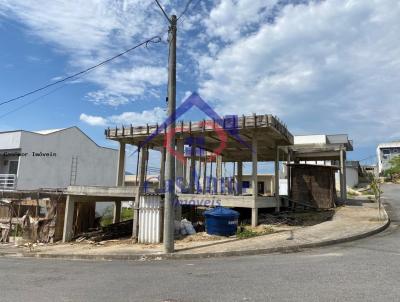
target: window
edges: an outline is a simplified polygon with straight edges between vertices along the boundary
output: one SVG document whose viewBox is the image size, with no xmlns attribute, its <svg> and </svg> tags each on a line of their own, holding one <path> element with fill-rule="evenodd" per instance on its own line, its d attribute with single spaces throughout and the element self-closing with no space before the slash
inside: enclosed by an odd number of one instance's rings
<svg viewBox="0 0 400 302">
<path fill-rule="evenodd" d="M 10 162 L 9 160 L 9 174 L 15 174 L 16 176 L 18 169 L 18 161 L 11 160 Z"/>
<path fill-rule="evenodd" d="M 250 182 L 248 181 L 242 181 L 242 187 L 243 189 L 247 189 L 250 188 Z"/>
</svg>

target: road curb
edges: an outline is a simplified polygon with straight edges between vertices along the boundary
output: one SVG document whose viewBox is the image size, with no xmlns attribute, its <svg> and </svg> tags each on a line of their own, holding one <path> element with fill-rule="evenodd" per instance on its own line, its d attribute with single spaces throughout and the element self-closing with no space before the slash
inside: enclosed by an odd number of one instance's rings
<svg viewBox="0 0 400 302">
<path fill-rule="evenodd" d="M 322 247 L 337 244 L 349 242 L 365 238 L 381 232 L 388 228 L 390 224 L 390 218 L 388 218 L 385 224 L 378 227 L 370 231 L 352 236 L 330 240 L 285 247 L 277 247 L 271 248 L 236 251 L 231 251 L 212 253 L 184 254 L 175 253 L 171 254 L 155 254 L 111 255 L 97 255 L 75 254 L 55 254 L 35 253 L 23 252 L 17 253 L 13 252 L 9 253 L 5 252 L 0 252 L 0 257 L 22 257 L 33 258 L 54 259 L 77 260 L 87 260 L 106 261 L 117 260 L 134 261 L 169 260 L 187 260 L 194 259 L 215 258 L 239 256 L 247 256 L 268 254 L 275 253 L 291 253 L 298 252 L 304 249 Z"/>
</svg>

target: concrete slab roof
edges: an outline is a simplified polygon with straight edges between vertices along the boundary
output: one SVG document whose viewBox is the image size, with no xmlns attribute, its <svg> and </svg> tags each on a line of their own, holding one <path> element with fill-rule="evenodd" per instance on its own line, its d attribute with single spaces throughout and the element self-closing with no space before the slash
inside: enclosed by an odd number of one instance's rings
<svg viewBox="0 0 400 302">
<path fill-rule="evenodd" d="M 294 144 L 291 148 L 293 152 L 294 157 L 300 160 L 339 160 L 340 156 L 340 150 L 343 149 L 346 151 L 353 151 L 353 142 L 349 140 L 347 134 L 334 134 L 332 135 L 302 135 L 294 137 Z"/>
<path fill-rule="evenodd" d="M 214 152 L 218 148 L 222 149 L 221 155 L 223 161 L 251 161 L 252 157 L 252 152 L 251 148 L 252 137 L 256 134 L 258 144 L 257 148 L 259 161 L 273 161 L 276 155 L 275 147 L 280 146 L 288 146 L 293 144 L 293 136 L 288 130 L 285 125 L 272 115 L 253 115 L 249 116 L 242 116 L 232 120 L 231 116 L 218 121 L 214 120 L 207 120 L 192 122 L 176 122 L 176 135 L 177 139 L 184 139 L 191 138 L 202 142 L 197 145 L 210 152 Z M 140 127 L 133 127 L 131 126 L 104 130 L 107 139 L 123 142 L 134 145 L 146 144 L 149 148 L 158 149 L 163 146 L 166 138 L 165 124 L 159 125 L 148 125 Z"/>
</svg>

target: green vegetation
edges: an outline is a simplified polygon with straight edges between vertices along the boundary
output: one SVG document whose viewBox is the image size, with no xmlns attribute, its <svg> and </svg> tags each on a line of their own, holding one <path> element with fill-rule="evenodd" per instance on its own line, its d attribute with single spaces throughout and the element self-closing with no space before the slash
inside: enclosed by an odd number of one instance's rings
<svg viewBox="0 0 400 302">
<path fill-rule="evenodd" d="M 11 230 L 10 235 L 12 237 L 17 236 L 15 237 L 19 237 L 23 235 L 23 233 L 22 226 L 20 224 L 16 224 L 18 225 L 15 225 L 13 230 Z"/>
<path fill-rule="evenodd" d="M 260 233 L 253 231 L 249 229 L 242 228 L 238 228 L 237 234 L 236 234 L 238 239 L 242 239 L 254 237 L 260 235 Z"/>
<path fill-rule="evenodd" d="M 396 156 L 390 160 L 391 168 L 390 168 L 385 171 L 384 176 L 389 178 L 392 180 L 399 178 L 400 178 L 400 156 Z"/>
<path fill-rule="evenodd" d="M 381 195 L 383 192 L 381 189 L 381 182 L 379 178 L 373 178 L 370 186 L 374 196 L 374 201 L 378 203 L 378 207 L 379 219 L 381 219 L 381 207 L 382 209 Z"/>
<path fill-rule="evenodd" d="M 113 215 L 114 207 L 112 206 L 110 206 L 105 209 L 105 210 L 101 220 L 101 226 L 103 227 L 113 223 Z M 128 220 L 133 218 L 133 212 L 131 208 L 122 208 L 121 211 L 121 221 L 123 221 Z"/>
<path fill-rule="evenodd" d="M 384 192 L 381 189 L 381 183 L 379 179 L 377 178 L 373 178 L 371 181 L 370 188 L 371 186 L 371 190 L 373 193 L 375 201 L 380 203 L 381 199 L 381 194 Z"/>
<path fill-rule="evenodd" d="M 244 239 L 258 236 L 263 235 L 274 233 L 273 227 L 267 226 L 262 227 L 262 229 L 256 228 L 258 229 L 252 229 L 249 227 L 243 226 L 239 226 L 236 235 L 238 239 Z"/>
</svg>

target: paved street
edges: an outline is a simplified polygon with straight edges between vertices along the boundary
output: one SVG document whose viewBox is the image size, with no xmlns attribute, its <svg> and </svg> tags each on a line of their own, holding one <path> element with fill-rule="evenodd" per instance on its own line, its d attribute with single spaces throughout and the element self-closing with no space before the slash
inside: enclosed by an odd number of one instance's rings
<svg viewBox="0 0 400 302">
<path fill-rule="evenodd" d="M 349 243 L 290 254 L 274 254 L 261 256 L 183 261 L 129 262 L 114 261 L 110 262 L 47 260 L 41 259 L 0 258 L 0 301 L 399 301 L 400 293 L 399 281 L 400 275 L 400 235 L 398 223 L 400 212 L 400 186 L 387 185 L 383 188 L 385 198 L 389 204 L 387 208 L 393 224 L 384 232 L 369 238 Z"/>
</svg>

